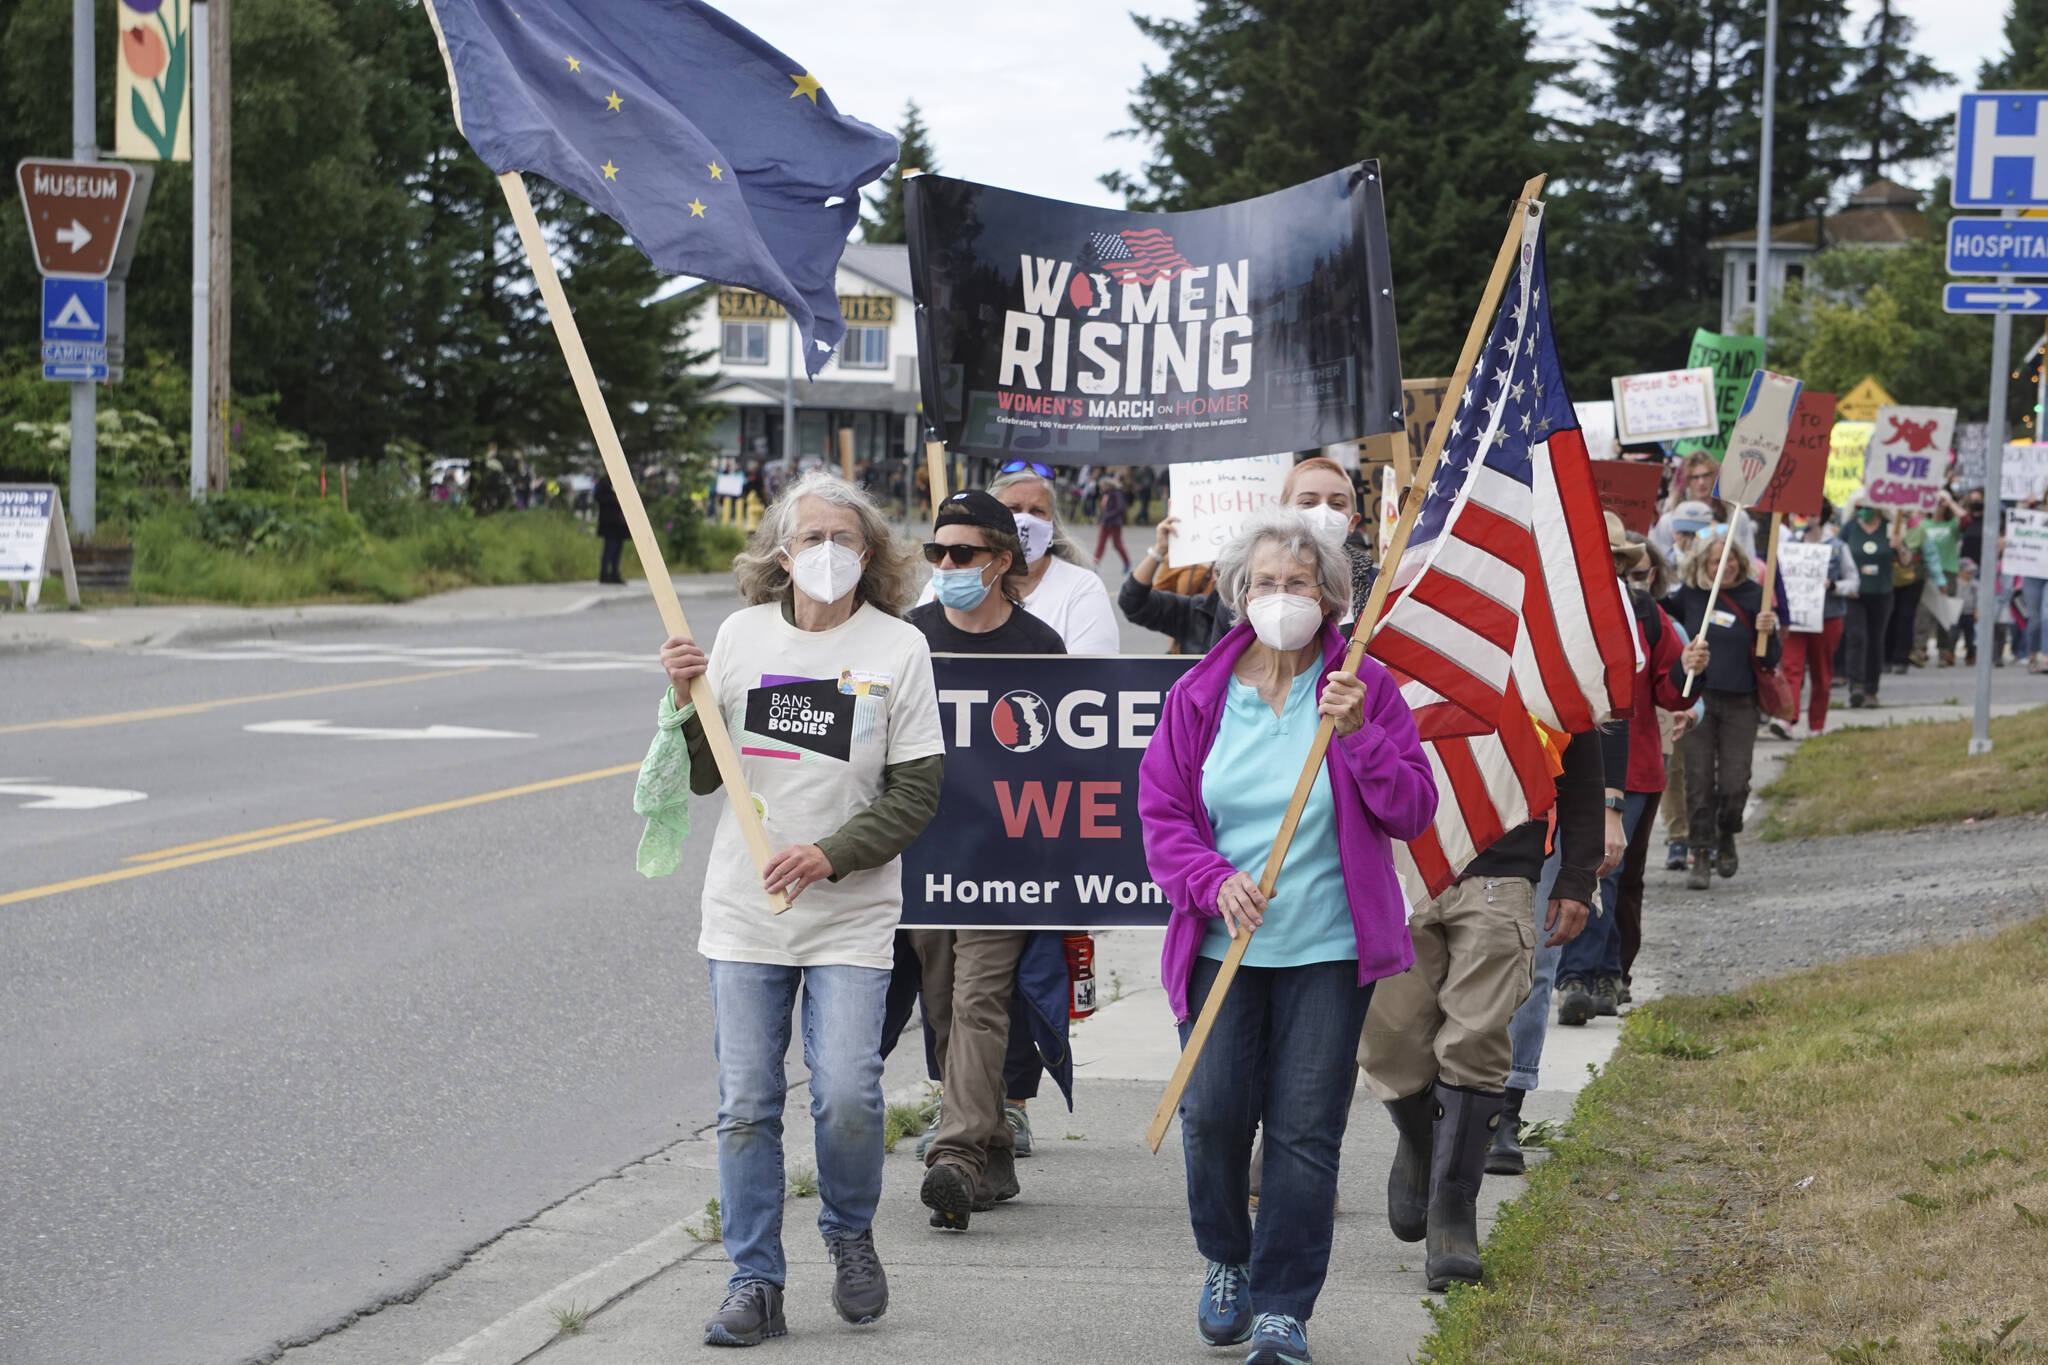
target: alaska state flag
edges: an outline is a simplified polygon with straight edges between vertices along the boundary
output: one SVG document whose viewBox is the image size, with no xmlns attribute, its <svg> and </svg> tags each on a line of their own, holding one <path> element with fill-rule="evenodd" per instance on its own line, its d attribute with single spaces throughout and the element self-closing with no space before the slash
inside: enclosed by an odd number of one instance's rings
<svg viewBox="0 0 2048 1365">
<path fill-rule="evenodd" d="M 859 213 L 859 191 L 892 164 L 898 149 L 890 134 L 839 113 L 810 71 L 699 0 L 427 0 L 447 64 L 458 127 L 495 173 L 530 172 L 544 177 L 618 221 L 659 269 L 759 291 L 784 305 L 803 337 L 807 372 L 815 376 L 845 333 L 835 289 L 836 266 Z"/>
</svg>

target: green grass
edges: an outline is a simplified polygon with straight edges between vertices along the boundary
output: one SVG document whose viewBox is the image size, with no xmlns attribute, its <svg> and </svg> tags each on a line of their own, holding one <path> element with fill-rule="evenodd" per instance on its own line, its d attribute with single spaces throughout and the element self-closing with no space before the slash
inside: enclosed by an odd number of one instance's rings
<svg viewBox="0 0 2048 1365">
<path fill-rule="evenodd" d="M 920 1102 L 889 1105 L 885 1112 L 885 1152 L 893 1154 L 897 1144 L 903 1137 L 922 1133 L 929 1125 L 939 1108 L 940 1096 L 934 1087 Z"/>
<path fill-rule="evenodd" d="M 1909 829 L 1944 823 L 2048 812 L 2048 708 L 2038 708 L 1991 721 L 1992 753 L 1969 757 L 1970 722 L 1922 723 L 1895 726 L 1847 728 L 1804 742 L 1788 761 L 1781 776 L 1761 793 L 1770 804 L 1761 834 L 1766 841 Z"/>
<path fill-rule="evenodd" d="M 807 1164 L 798 1164 L 790 1169 L 786 1181 L 787 1197 L 794 1199 L 810 1197 L 818 1193 L 818 1180 L 815 1168 Z"/>
<path fill-rule="evenodd" d="M 706 1203 L 701 1224 L 686 1226 L 685 1231 L 695 1240 L 701 1242 L 716 1242 L 722 1240 L 722 1212 L 719 1199 L 713 1196 Z"/>
<path fill-rule="evenodd" d="M 572 1336 L 580 1334 L 587 1325 L 591 1311 L 588 1307 L 572 1303 L 568 1306 L 555 1308 L 553 1314 L 558 1333 L 564 1336 Z"/>
</svg>

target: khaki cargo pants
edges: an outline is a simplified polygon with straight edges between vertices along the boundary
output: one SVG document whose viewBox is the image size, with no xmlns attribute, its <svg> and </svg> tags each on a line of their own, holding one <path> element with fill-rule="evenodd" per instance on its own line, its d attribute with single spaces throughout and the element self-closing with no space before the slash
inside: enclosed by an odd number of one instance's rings
<svg viewBox="0 0 2048 1365">
<path fill-rule="evenodd" d="M 1004 1117 L 1004 1063 L 1010 1028 L 1010 1001 L 1018 965 L 1029 935 L 1024 931 L 912 930 L 909 936 L 921 962 L 923 1010 L 933 1029 L 944 1091 L 939 1127 L 927 1156 L 928 1165 L 944 1160 L 962 1168 L 976 1182 L 983 1175 L 989 1148 L 1013 1146 L 1013 1134 Z"/>
<path fill-rule="evenodd" d="M 1509 1021 L 1531 991 L 1535 952 L 1534 883 L 1526 879 L 1473 877 L 1462 880 L 1417 910 L 1409 926 L 1416 959 L 1410 970 L 1377 983 L 1360 1042 L 1358 1061 L 1374 1096 L 1391 1102 L 1426 1089 L 1435 1081 L 1495 1093 L 1504 1088 L 1513 1060 Z"/>
</svg>

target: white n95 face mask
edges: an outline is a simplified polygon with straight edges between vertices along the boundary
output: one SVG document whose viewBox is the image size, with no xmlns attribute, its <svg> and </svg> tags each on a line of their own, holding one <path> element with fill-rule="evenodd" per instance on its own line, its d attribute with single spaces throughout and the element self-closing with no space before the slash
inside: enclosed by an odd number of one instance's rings
<svg viewBox="0 0 2048 1365">
<path fill-rule="evenodd" d="M 1027 562 L 1034 563 L 1042 559 L 1049 550 L 1054 528 L 1050 521 L 1028 513 L 1014 513 L 1016 528 Z"/>
<path fill-rule="evenodd" d="M 791 562 L 791 579 L 796 588 L 815 601 L 828 604 L 836 602 L 853 590 L 860 581 L 862 566 L 860 554 L 829 540 L 793 556 Z"/>
<path fill-rule="evenodd" d="M 1341 511 L 1326 504 L 1300 509 L 1318 540 L 1327 545 L 1341 545 L 1350 527 L 1351 518 Z"/>
<path fill-rule="evenodd" d="M 1315 635 L 1324 617 L 1320 599 L 1285 593 L 1276 593 L 1251 600 L 1247 608 L 1247 618 L 1259 641 L 1276 650 L 1293 651 L 1306 645 Z"/>
</svg>

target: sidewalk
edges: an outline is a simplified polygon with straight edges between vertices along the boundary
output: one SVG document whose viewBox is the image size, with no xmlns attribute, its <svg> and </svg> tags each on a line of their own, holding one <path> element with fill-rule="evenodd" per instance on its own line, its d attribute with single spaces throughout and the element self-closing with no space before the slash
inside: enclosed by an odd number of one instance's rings
<svg viewBox="0 0 2048 1365">
<path fill-rule="evenodd" d="M 1069 1116 L 1051 1089 L 1033 1107 L 1037 1155 L 1019 1164 L 1023 1196 L 975 1219 L 967 1235 L 934 1233 L 917 1195 L 922 1172 L 907 1138 L 888 1160 L 875 1238 L 891 1279 L 891 1310 L 878 1326 L 858 1330 L 839 1322 L 829 1304 L 830 1269 L 814 1229 L 816 1198 L 790 1201 L 785 1235 L 791 1262 L 787 1310 L 791 1337 L 762 1346 L 763 1358 L 829 1362 L 1113 1360 L 1125 1365 L 1231 1360 L 1198 1344 L 1191 1317 L 1203 1270 L 1189 1234 L 1177 1128 L 1155 1157 L 1142 1137 L 1179 1049 L 1155 975 L 1160 933 L 1129 931 L 1099 938 L 1098 980 L 1107 1005 L 1076 1030 L 1077 1107 Z M 411 1302 L 394 1305 L 282 1358 L 291 1365 L 612 1365 L 694 1358 L 729 1267 L 718 1245 L 691 1235 L 717 1185 L 713 1135 L 702 1131 L 586 1190 L 481 1250 Z M 1405 1363 L 1429 1328 L 1420 1245 L 1395 1242 L 1384 1222 L 1384 1185 L 1394 1134 L 1379 1105 L 1361 1093 L 1346 1138 L 1332 1270 L 1310 1331 L 1319 1362 Z M 1552 1029 L 1540 1089 L 1525 1104 L 1527 1119 L 1564 1118 L 1591 1068 L 1606 1062 L 1618 1035 L 1614 1019 L 1582 1029 Z M 904 1046 L 892 1057 L 887 1083 L 893 1099 L 921 1091 L 921 1050 Z M 788 1108 L 789 1167 L 810 1163 L 805 1096 L 793 1085 Z M 1489 1176 L 1481 1199 L 1484 1227 L 1523 1181 Z M 580 1334 L 560 1335 L 555 1311 L 575 1307 L 591 1310 Z"/>
<path fill-rule="evenodd" d="M 359 628 L 411 627 L 562 614 L 623 602 L 646 602 L 650 593 L 644 581 L 636 580 L 615 587 L 587 581 L 469 588 L 397 604 L 355 603 L 262 607 L 210 605 L 110 606 L 81 611 L 46 609 L 0 613 L 0 653 L 63 646 L 106 648 L 153 646 Z M 677 575 L 672 581 L 685 600 L 733 592 L 730 575 Z"/>
</svg>

